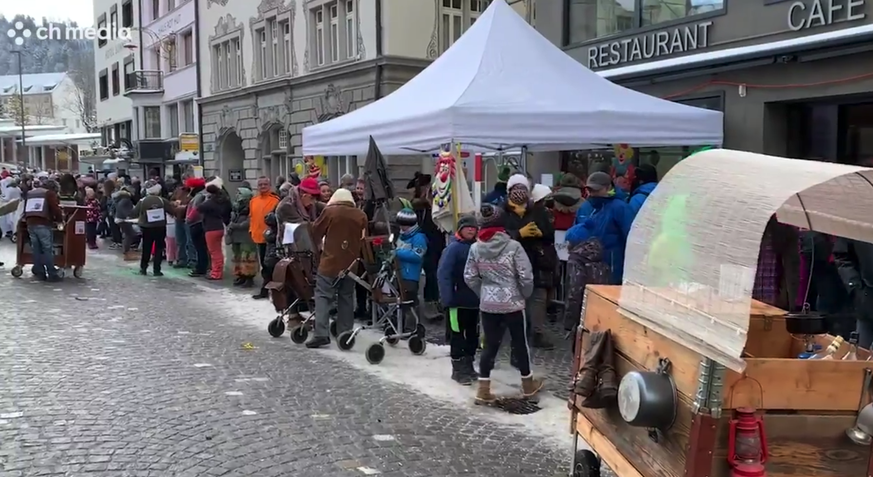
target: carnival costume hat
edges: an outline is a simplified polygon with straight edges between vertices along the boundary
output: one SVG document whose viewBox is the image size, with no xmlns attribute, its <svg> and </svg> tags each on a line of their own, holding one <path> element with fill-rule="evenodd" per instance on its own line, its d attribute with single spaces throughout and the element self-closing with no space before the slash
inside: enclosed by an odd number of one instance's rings
<svg viewBox="0 0 873 477">
<path fill-rule="evenodd" d="M 397 213 L 395 218 L 397 225 L 402 226 L 413 226 L 417 225 L 418 219 L 415 211 L 409 208 L 404 208 Z"/>
<path fill-rule="evenodd" d="M 432 180 L 432 176 L 429 174 L 421 174 L 420 172 L 416 172 L 413 178 L 408 183 L 406 187 L 407 190 L 416 188 L 417 187 L 424 187 L 430 184 Z"/>
</svg>

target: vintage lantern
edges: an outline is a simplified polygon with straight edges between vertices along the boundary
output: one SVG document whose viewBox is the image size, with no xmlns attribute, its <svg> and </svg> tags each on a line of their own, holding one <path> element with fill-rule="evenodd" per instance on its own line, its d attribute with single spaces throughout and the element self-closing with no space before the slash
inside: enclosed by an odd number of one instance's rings
<svg viewBox="0 0 873 477">
<path fill-rule="evenodd" d="M 755 414 L 755 410 L 751 408 L 737 408 L 735 412 L 735 418 L 730 421 L 728 444 L 728 462 L 732 468 L 731 477 L 766 477 L 766 470 L 764 466 L 768 457 L 767 445 L 763 421 Z"/>
</svg>

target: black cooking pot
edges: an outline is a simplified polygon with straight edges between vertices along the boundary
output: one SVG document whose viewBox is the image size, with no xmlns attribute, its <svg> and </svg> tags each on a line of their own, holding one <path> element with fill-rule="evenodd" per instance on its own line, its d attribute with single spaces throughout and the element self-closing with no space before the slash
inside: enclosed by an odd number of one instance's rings
<svg viewBox="0 0 873 477">
<path fill-rule="evenodd" d="M 814 335 L 825 334 L 828 332 L 827 323 L 827 316 L 821 313 L 815 312 L 798 312 L 785 315 L 786 328 L 789 333 L 795 335 Z"/>
<path fill-rule="evenodd" d="M 632 371 L 624 375 L 620 383 L 618 393 L 618 405 L 621 416 L 627 423 L 635 427 L 663 430 L 669 429 L 673 424 L 676 418 L 678 400 L 676 384 L 669 373 L 670 361 L 662 357 L 657 371 L 653 372 L 643 371 Z"/>
</svg>

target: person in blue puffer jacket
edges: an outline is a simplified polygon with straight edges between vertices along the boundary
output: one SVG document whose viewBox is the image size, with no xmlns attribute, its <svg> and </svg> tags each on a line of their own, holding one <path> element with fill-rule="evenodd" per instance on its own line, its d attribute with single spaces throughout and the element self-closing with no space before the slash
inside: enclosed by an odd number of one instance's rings
<svg viewBox="0 0 873 477">
<path fill-rule="evenodd" d="M 567 231 L 566 240 L 570 248 L 574 247 L 587 239 L 593 238 L 600 241 L 603 249 L 603 260 L 612 270 L 610 284 L 622 284 L 626 241 L 634 219 L 634 213 L 629 204 L 615 193 L 610 176 L 603 172 L 595 172 L 590 175 L 586 184 L 589 195 L 585 205 L 579 210 L 586 209 L 592 211 L 589 215 L 581 218 L 577 216 L 577 224 Z"/>
<path fill-rule="evenodd" d="M 400 230 L 400 235 L 397 241 L 395 255 L 400 271 L 400 277 L 404 291 L 404 300 L 414 301 L 416 309 L 418 305 L 418 293 L 424 257 L 427 251 L 428 242 L 426 235 L 419 229 L 416 212 L 410 208 L 404 208 L 395 215 L 395 221 Z"/>
<path fill-rule="evenodd" d="M 437 273 L 440 298 L 444 309 L 448 310 L 448 316 L 446 333 L 450 346 L 450 353 L 452 361 L 452 379 L 462 385 L 471 385 L 478 377 L 473 365 L 479 342 L 479 296 L 465 284 L 464 271 L 471 245 L 475 243 L 478 229 L 476 217 L 469 215 L 460 218 L 458 222 L 458 231 L 444 251 L 438 265 Z"/>
<path fill-rule="evenodd" d="M 634 182 L 631 194 L 628 202 L 635 216 L 636 216 L 649 196 L 654 192 L 658 182 L 658 178 L 657 169 L 653 166 L 649 164 L 644 164 L 636 168 Z"/>
<path fill-rule="evenodd" d="M 577 211 L 575 225 L 582 223 L 589 217 L 591 216 L 594 211 L 593 204 L 586 200 L 579 208 Z M 610 195 L 627 203 L 628 200 L 628 194 L 623 189 L 616 187 L 610 177 L 609 187 L 610 187 Z M 604 172 L 603 174 L 609 175 Z"/>
</svg>

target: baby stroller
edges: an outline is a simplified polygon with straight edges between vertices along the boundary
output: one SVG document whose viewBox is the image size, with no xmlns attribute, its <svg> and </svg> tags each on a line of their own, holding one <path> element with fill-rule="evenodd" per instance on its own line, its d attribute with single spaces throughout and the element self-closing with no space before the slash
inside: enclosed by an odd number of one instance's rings
<svg viewBox="0 0 873 477">
<path fill-rule="evenodd" d="M 383 336 L 377 343 L 370 344 L 365 353 L 366 360 L 372 364 L 379 364 L 385 357 L 385 343 L 394 346 L 401 340 L 408 340 L 408 348 L 415 355 L 422 355 L 426 351 L 425 328 L 420 322 L 413 300 L 409 300 L 400 280 L 394 253 L 394 234 L 387 237 L 369 237 L 365 239 L 363 258 L 353 263 L 338 277 L 337 282 L 346 277 L 353 279 L 370 294 L 372 324 L 359 325 L 349 331 L 344 332 L 336 337 L 339 348 L 345 351 L 352 349 L 355 343 L 355 337 L 365 329 L 382 330 Z M 358 276 L 352 271 L 363 261 L 367 279 Z M 412 321 L 407 320 L 407 313 L 411 313 Z"/>
</svg>

